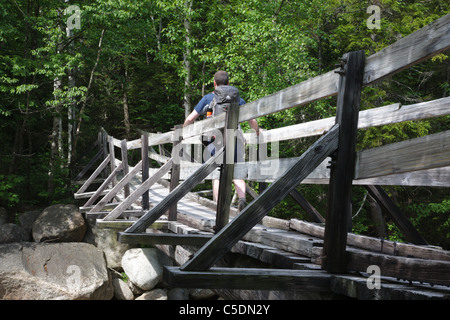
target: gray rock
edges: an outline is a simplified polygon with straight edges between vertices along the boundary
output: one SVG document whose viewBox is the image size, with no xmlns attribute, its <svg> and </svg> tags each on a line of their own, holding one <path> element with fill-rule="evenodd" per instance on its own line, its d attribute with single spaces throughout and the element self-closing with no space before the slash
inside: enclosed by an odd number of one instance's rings
<svg viewBox="0 0 450 320">
<path fill-rule="evenodd" d="M 118 300 L 133 300 L 134 298 L 133 292 L 131 290 L 127 284 L 122 279 L 118 278 L 113 278 L 112 282 L 114 289 L 114 297 Z"/>
<path fill-rule="evenodd" d="M 188 300 L 189 298 L 189 291 L 188 289 L 180 288 L 173 288 L 168 291 L 168 300 Z"/>
<path fill-rule="evenodd" d="M 11 223 L 7 223 L 0 226 L 0 244 L 5 244 L 17 242 L 25 242 L 30 240 L 30 235 L 21 227 L 15 224 Z"/>
<path fill-rule="evenodd" d="M 154 248 L 134 248 L 126 251 L 122 258 L 122 267 L 128 278 L 132 282 L 138 287 L 146 291 L 154 288 L 162 279 L 163 267 L 159 261 L 158 254 L 158 250 Z"/>
<path fill-rule="evenodd" d="M 37 242 L 81 242 L 86 232 L 86 224 L 81 214 L 76 206 L 69 205 L 58 204 L 45 208 L 32 225 L 32 231 L 33 239 Z"/>
<path fill-rule="evenodd" d="M 154 289 L 154 290 L 146 292 L 141 295 L 134 300 L 168 300 L 167 294 L 165 290 L 161 289 Z"/>
<path fill-rule="evenodd" d="M 7 300 L 64 300 L 87 299 L 96 300 L 111 299 L 113 295 L 113 288 L 110 275 L 106 267 L 105 259 L 102 251 L 89 244 L 83 243 L 58 243 L 52 244 L 24 242 L 0 245 L 0 299 Z"/>
</svg>

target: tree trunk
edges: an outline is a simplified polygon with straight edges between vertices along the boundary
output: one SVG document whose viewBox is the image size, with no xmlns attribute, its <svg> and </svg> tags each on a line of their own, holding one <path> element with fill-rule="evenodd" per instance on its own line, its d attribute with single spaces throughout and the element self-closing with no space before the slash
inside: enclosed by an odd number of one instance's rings
<svg viewBox="0 0 450 320">
<path fill-rule="evenodd" d="M 183 59 L 185 71 L 184 97 L 185 117 L 188 117 L 191 111 L 191 49 L 190 47 L 191 43 L 190 39 L 191 35 L 191 19 L 190 17 L 193 0 L 186 0 L 185 5 L 185 16 L 184 20 L 185 34 L 185 51 L 183 55 Z"/>
<path fill-rule="evenodd" d="M 128 73 L 126 63 L 124 63 L 124 79 L 121 84 L 122 88 L 123 96 L 123 104 L 124 120 L 124 124 L 126 132 L 126 136 L 129 140 L 131 131 L 130 127 L 129 112 L 128 102 L 127 91 L 127 83 Z"/>
</svg>

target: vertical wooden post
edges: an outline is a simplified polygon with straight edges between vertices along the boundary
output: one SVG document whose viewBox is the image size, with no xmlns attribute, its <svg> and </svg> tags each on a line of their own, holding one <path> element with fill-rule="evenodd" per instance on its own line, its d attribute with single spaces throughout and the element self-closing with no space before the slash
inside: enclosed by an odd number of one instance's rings
<svg viewBox="0 0 450 320">
<path fill-rule="evenodd" d="M 108 136 L 109 149 L 110 163 L 110 171 L 111 173 L 114 172 L 115 168 L 115 152 L 113 138 L 112 136 Z M 116 184 L 116 178 L 114 177 L 112 181 L 112 185 L 115 186 Z"/>
<path fill-rule="evenodd" d="M 226 111 L 226 117 L 223 138 L 223 143 L 225 150 L 223 158 L 223 162 L 221 166 L 219 187 L 216 214 L 216 223 L 215 230 L 216 232 L 223 228 L 229 221 L 229 212 L 231 201 L 232 186 L 231 186 L 234 175 L 234 164 L 236 140 L 236 131 L 238 127 L 239 109 L 239 103 L 232 103 Z"/>
<path fill-rule="evenodd" d="M 322 268 L 329 272 L 340 273 L 346 271 L 346 253 L 347 233 L 351 224 L 351 193 L 355 162 L 355 148 L 360 99 L 365 63 L 365 56 L 364 51 L 346 53 L 341 60 L 341 70 L 335 71 L 341 75 L 340 77 L 337 101 L 336 122 L 340 125 L 338 149 L 332 158 L 328 200 L 328 210 L 326 219 L 324 243 L 322 262 Z"/>
<path fill-rule="evenodd" d="M 149 158 L 148 154 L 149 150 L 148 139 L 148 134 L 149 133 L 145 132 L 141 136 L 141 147 L 142 169 L 142 181 L 146 181 L 149 177 Z M 142 206 L 143 210 L 149 210 L 149 192 L 148 190 L 142 194 Z"/>
<path fill-rule="evenodd" d="M 172 159 L 174 159 L 172 166 L 171 172 L 170 187 L 170 193 L 179 185 L 180 169 L 180 161 L 184 154 L 180 154 L 180 145 L 182 138 L 182 136 L 178 134 L 182 129 L 182 125 L 177 125 L 174 127 L 175 133 L 175 141 L 173 141 L 172 154 Z M 176 203 L 170 207 L 168 213 L 168 221 L 177 221 L 177 203 Z"/>
<path fill-rule="evenodd" d="M 122 162 L 123 174 L 124 176 L 129 173 L 127 146 L 127 141 L 126 139 L 121 141 L 121 154 Z M 130 194 L 130 187 L 128 183 L 124 186 L 124 195 L 126 199 Z"/>
</svg>

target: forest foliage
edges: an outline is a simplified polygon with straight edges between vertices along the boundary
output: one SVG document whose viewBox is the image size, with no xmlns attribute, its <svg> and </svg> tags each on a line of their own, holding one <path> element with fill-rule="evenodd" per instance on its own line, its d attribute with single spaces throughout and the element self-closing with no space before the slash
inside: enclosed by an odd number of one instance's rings
<svg viewBox="0 0 450 320">
<path fill-rule="evenodd" d="M 79 159 L 94 142 L 101 127 L 118 139 L 134 139 L 139 137 L 138 129 L 150 132 L 164 132 L 181 123 L 202 96 L 213 90 L 212 79 L 214 72 L 223 68 L 230 73 L 232 84 L 238 87 L 245 101 L 252 101 L 333 69 L 341 56 L 347 51 L 364 50 L 368 56 L 450 12 L 446 1 L 375 0 L 371 1 L 343 0 L 308 0 L 298 1 L 276 0 L 214 0 L 206 2 L 191 0 L 114 0 L 4 0 L 0 5 L 0 136 L 1 140 L 0 165 L 0 204 L 12 213 L 34 206 L 63 201 L 73 201 L 71 181 L 82 163 Z M 395 103 L 410 104 L 449 96 L 450 59 L 446 52 L 364 89 L 362 95 L 361 110 Z M 424 236 L 433 244 L 450 247 L 450 198 L 448 189 L 417 187 L 388 187 L 388 192 Z M 358 149 L 370 148 L 449 129 L 449 116 L 431 120 L 411 122 L 362 130 L 358 134 Z M 335 115 L 335 97 L 322 100 L 257 119 L 262 128 L 270 129 Z M 353 221 L 354 231 L 374 235 L 376 229 L 368 211 L 370 203 L 363 188 L 355 187 L 353 197 L 354 211 L 358 213 Z M 298 189 L 323 215 L 326 211 L 326 186 L 301 185 Z M 308 219 L 293 199 L 286 199 L 270 214 L 284 218 L 296 217 Z M 280 143 L 281 158 L 301 154 L 310 143 L 307 138 Z M 371 14 L 367 9 L 371 4 L 380 7 L 380 28 L 368 28 L 367 21 Z M 402 240 L 402 236 L 390 220 L 386 219 L 390 239 Z"/>
</svg>

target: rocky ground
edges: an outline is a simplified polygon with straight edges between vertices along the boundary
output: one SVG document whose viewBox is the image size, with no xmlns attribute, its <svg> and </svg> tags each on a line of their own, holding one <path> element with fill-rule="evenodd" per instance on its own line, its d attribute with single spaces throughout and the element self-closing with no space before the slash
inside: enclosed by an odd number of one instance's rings
<svg viewBox="0 0 450 320">
<path fill-rule="evenodd" d="M 217 295 L 212 290 L 196 289 L 169 288 L 162 281 L 163 265 L 172 265 L 171 259 L 155 248 L 137 248 L 119 244 L 115 239 L 116 230 L 100 229 L 84 219 L 76 206 L 59 204 L 48 207 L 43 210 L 31 211 L 20 214 L 13 222 L 9 221 L 5 210 L 0 207 L 0 299 L 5 300 L 87 300 L 157 300 L 218 299 Z"/>
</svg>

